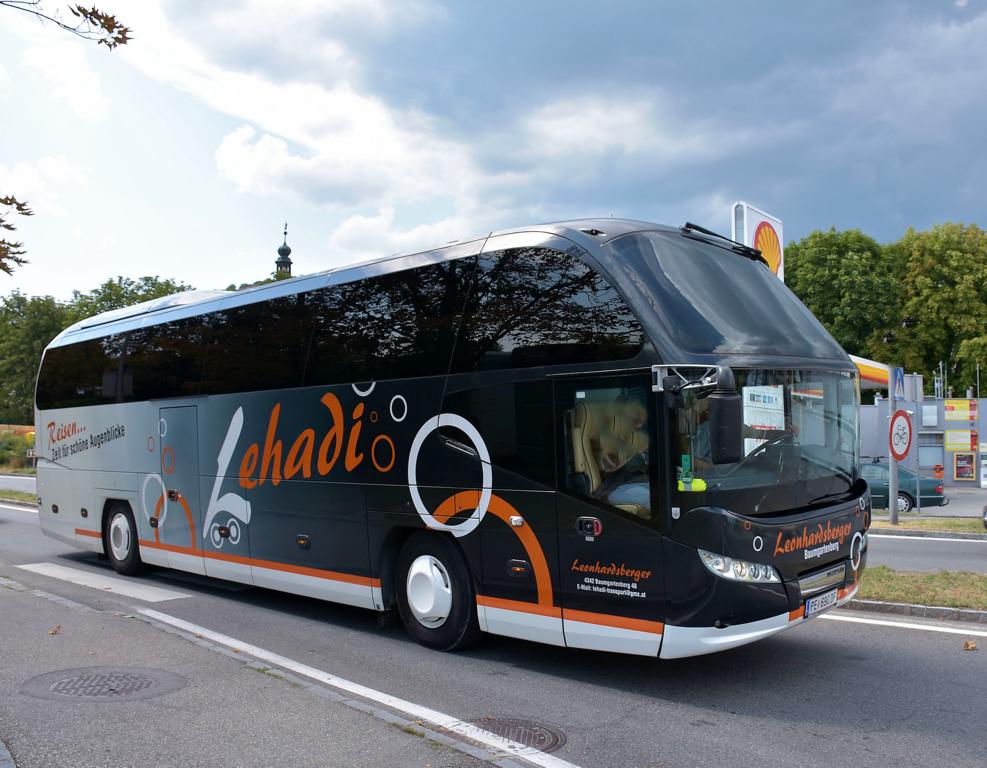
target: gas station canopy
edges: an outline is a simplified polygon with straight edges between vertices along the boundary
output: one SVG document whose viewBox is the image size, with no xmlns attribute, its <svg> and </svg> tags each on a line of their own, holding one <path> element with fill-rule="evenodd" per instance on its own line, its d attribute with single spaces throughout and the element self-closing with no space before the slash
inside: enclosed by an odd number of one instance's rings
<svg viewBox="0 0 987 768">
<path fill-rule="evenodd" d="M 860 373 L 861 389 L 887 389 L 889 380 L 889 366 L 879 362 L 851 355 L 851 359 L 858 369 Z"/>
</svg>

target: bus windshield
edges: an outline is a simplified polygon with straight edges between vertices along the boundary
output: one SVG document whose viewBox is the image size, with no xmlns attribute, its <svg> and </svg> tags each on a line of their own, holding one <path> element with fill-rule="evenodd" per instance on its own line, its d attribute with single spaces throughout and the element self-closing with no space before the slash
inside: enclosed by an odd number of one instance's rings
<svg viewBox="0 0 987 768">
<path fill-rule="evenodd" d="M 692 389 L 683 390 L 683 405 L 672 420 L 672 457 L 676 480 L 675 504 L 687 510 L 701 505 L 722 507 L 744 515 L 765 515 L 797 510 L 814 504 L 835 503 L 850 493 L 858 475 L 858 424 L 859 384 L 851 372 L 823 372 L 807 370 L 734 370 L 743 405 L 743 458 L 737 463 L 713 465 L 710 459 L 708 390 Z"/>
</svg>

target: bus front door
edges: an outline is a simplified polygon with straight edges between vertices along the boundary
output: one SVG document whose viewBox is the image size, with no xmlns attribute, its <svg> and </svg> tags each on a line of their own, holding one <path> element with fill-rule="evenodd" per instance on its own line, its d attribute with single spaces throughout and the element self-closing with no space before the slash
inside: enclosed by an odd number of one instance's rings
<svg viewBox="0 0 987 768">
<path fill-rule="evenodd" d="M 562 462 L 557 503 L 559 554 L 559 578 L 565 643 L 570 647 L 658 656 L 662 637 L 663 584 L 660 564 L 661 536 L 653 509 L 652 477 L 649 458 L 655 447 L 655 421 L 648 378 L 638 375 L 556 383 L 556 406 Z"/>
<path fill-rule="evenodd" d="M 159 446 L 161 475 L 164 491 L 163 497 L 156 506 L 154 517 L 158 520 L 154 530 L 155 542 L 166 545 L 169 565 L 174 568 L 205 574 L 200 533 L 201 515 L 199 483 L 197 406 L 159 408 Z"/>
</svg>

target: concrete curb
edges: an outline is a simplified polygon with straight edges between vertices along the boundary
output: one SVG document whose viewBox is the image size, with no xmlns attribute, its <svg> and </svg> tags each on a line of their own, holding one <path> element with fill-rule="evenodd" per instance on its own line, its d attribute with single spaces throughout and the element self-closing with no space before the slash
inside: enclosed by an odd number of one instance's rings
<svg viewBox="0 0 987 768">
<path fill-rule="evenodd" d="M 14 763 L 13 759 L 2 740 L 0 740 L 0 768 L 16 768 L 16 764 Z"/>
<path fill-rule="evenodd" d="M 980 623 L 987 624 L 987 611 L 968 609 L 919 605 L 913 604 L 856 599 L 852 599 L 847 607 L 851 610 L 873 612 L 947 621 Z"/>
<path fill-rule="evenodd" d="M 960 532 L 936 531 L 929 531 L 913 529 L 904 529 L 884 528 L 871 527 L 868 532 L 874 534 L 905 537 L 926 538 L 946 538 L 964 540 L 973 540 L 980 541 L 987 540 L 987 534 Z"/>
</svg>

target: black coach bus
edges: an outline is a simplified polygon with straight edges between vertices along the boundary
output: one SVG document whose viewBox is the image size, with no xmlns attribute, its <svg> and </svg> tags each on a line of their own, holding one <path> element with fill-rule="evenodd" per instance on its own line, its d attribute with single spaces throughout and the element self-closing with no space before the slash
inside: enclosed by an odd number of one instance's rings
<svg viewBox="0 0 987 768">
<path fill-rule="evenodd" d="M 734 647 L 778 632 L 851 599 L 864 566 L 871 508 L 866 485 L 859 477 L 857 370 L 846 354 L 753 250 L 691 225 L 676 228 L 605 218 L 510 230 L 420 253 L 386 258 L 241 291 L 185 293 L 93 317 L 68 328 L 47 347 L 40 370 L 35 401 L 42 528 L 54 538 L 105 554 L 116 571 L 129 575 L 148 563 L 378 610 L 397 609 L 409 633 L 424 645 L 452 651 L 484 631 L 563 646 L 676 658 Z"/>
</svg>

